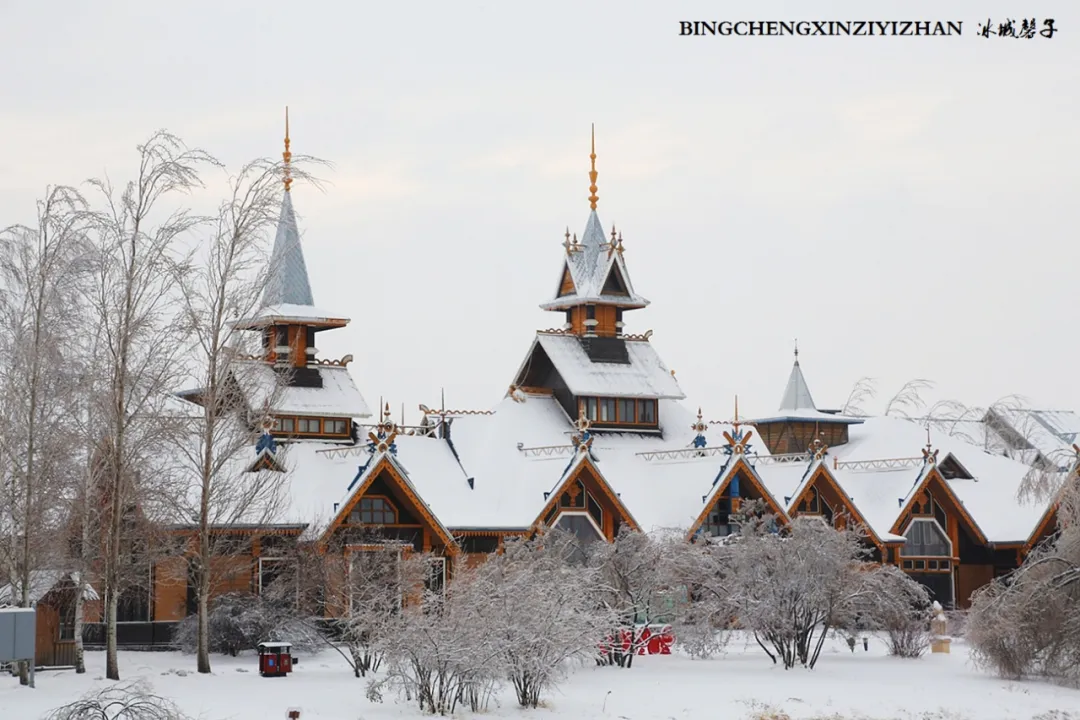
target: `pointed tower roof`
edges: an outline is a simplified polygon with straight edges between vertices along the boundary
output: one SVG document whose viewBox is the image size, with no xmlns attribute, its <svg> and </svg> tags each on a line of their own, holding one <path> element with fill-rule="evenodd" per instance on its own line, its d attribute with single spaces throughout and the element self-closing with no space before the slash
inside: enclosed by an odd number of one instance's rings
<svg viewBox="0 0 1080 720">
<path fill-rule="evenodd" d="M 294 211 L 291 199 L 291 193 L 287 188 L 283 195 L 282 207 L 271 257 L 270 273 L 261 303 L 265 307 L 276 305 L 293 305 L 314 306 L 314 302 Z"/>
<path fill-rule="evenodd" d="M 817 411 L 798 359 L 798 349 L 796 344 L 795 351 L 795 358 L 791 373 L 779 408 L 780 412 L 806 410 Z"/>
<path fill-rule="evenodd" d="M 627 308 L 642 308 L 649 304 L 648 300 L 635 292 L 623 257 L 624 249 L 621 236 L 613 227 L 609 238 L 605 233 L 596 211 L 598 196 L 595 144 L 595 133 L 593 129 L 590 159 L 590 212 L 580 242 L 575 235 L 572 243 L 568 231 L 563 245 L 567 253 L 560 268 L 559 282 L 553 299 L 541 305 L 542 309 L 557 310 L 585 303 L 600 303 Z M 567 275 L 572 282 L 567 283 Z"/>
<path fill-rule="evenodd" d="M 348 323 L 348 319 L 322 311 L 315 307 L 310 282 L 302 248 L 300 234 L 291 197 L 291 159 L 288 112 L 286 107 L 285 149 L 283 153 L 283 179 L 284 189 L 281 209 L 271 256 L 269 271 L 260 307 L 253 317 L 239 321 L 242 327 L 256 327 L 279 322 L 307 323 L 333 327 L 343 326 Z"/>
<path fill-rule="evenodd" d="M 863 423 L 861 419 L 842 415 L 834 411 L 823 411 L 818 409 L 813 399 L 799 361 L 799 353 L 796 341 L 794 352 L 794 363 L 776 415 L 754 420 L 755 424 L 760 424 L 788 420 L 814 421 L 823 423 L 856 424 Z"/>
</svg>

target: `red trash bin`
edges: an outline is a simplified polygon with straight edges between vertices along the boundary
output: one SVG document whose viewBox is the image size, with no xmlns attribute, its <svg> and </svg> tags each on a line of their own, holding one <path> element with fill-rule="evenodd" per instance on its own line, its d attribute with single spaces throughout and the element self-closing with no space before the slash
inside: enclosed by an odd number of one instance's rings
<svg viewBox="0 0 1080 720">
<path fill-rule="evenodd" d="M 291 653 L 291 644 L 282 642 L 265 642 L 258 645 L 260 675 L 267 677 L 285 676 L 292 670 L 293 660 Z"/>
</svg>

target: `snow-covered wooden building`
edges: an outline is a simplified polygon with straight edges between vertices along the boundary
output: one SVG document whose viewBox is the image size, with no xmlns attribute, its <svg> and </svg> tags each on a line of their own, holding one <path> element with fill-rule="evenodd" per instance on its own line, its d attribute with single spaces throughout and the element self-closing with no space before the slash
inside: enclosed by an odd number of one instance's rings
<svg viewBox="0 0 1080 720">
<path fill-rule="evenodd" d="M 633 281 L 620 232 L 606 231 L 599 218 L 595 145 L 591 157 L 589 211 L 581 237 L 568 231 L 561 248 L 553 247 L 553 293 L 540 306 L 559 316 L 558 328 L 537 331 L 518 368 L 506 368 L 510 388 L 490 410 L 470 411 L 424 407 L 421 424 L 406 429 L 393 423 L 387 406 L 371 411 L 348 367 L 351 356 L 333 361 L 317 357 L 316 335 L 346 326 L 345 315 L 316 308 L 288 188 L 273 249 L 274 274 L 259 312 L 241 325 L 262 335 L 263 356 L 246 361 L 237 378 L 250 405 L 272 404 L 272 438 L 253 434 L 249 464 L 288 476 L 288 508 L 265 532 L 267 542 L 254 542 L 235 589 L 258 591 L 280 571 L 280 536 L 318 543 L 337 537 L 337 552 L 363 552 L 369 531 L 442 556 L 440 583 L 457 563 L 479 561 L 508 538 L 546 526 L 564 527 L 587 542 L 611 541 L 623 527 L 649 532 L 679 528 L 691 542 L 732 533 L 730 517 L 747 498 L 763 500 L 782 521 L 798 515 L 820 515 L 827 523 L 861 523 L 879 561 L 896 564 L 931 588 L 942 603 L 965 605 L 974 589 L 1018 565 L 1026 551 L 1047 531 L 1047 505 L 1026 505 L 1016 499 L 1029 465 L 990 453 L 947 432 L 895 418 L 849 417 L 817 408 L 797 355 L 776 413 L 757 419 L 738 418 L 713 423 L 691 406 L 650 333 L 632 333 L 632 311 L 648 304 Z M 176 621 L 190 610 L 190 593 L 161 579 L 152 585 L 151 621 Z M 289 371 L 288 387 L 270 397 L 276 372 Z"/>
</svg>

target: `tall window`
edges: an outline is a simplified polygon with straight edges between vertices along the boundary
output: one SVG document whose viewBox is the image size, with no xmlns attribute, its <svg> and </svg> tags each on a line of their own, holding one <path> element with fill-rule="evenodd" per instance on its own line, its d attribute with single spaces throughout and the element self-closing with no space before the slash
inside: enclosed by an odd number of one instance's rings
<svg viewBox="0 0 1080 720">
<path fill-rule="evenodd" d="M 298 418 L 298 430 L 302 433 L 318 433 L 321 431 L 320 420 L 316 418 Z"/>
<path fill-rule="evenodd" d="M 657 422 L 656 417 L 656 400 L 647 399 L 638 401 L 638 422 L 648 424 L 654 424 Z"/>
<path fill-rule="evenodd" d="M 902 555 L 912 557 L 950 557 L 952 553 L 951 543 L 945 533 L 935 520 L 929 519 L 915 518 L 910 524 L 905 534 L 906 541 L 902 549 Z"/>
<path fill-rule="evenodd" d="M 599 421 L 610 423 L 616 422 L 617 418 L 616 413 L 616 402 L 614 398 L 601 398 L 599 401 L 600 406 Z"/>
<path fill-rule="evenodd" d="M 733 527 L 730 523 L 731 506 L 731 502 L 730 498 L 725 496 L 719 498 L 716 504 L 710 512 L 706 520 L 705 529 L 705 534 L 714 537 L 720 537 L 730 535 L 733 531 Z"/>
<path fill-rule="evenodd" d="M 586 418 L 592 421 L 597 421 L 597 398 L 590 398 L 592 397 L 583 399 L 583 409 Z"/>
<path fill-rule="evenodd" d="M 360 500 L 357 507 L 352 510 L 349 519 L 352 524 L 364 524 L 385 525 L 396 524 L 396 513 L 394 509 L 386 499 L 381 497 L 365 497 Z"/>
<path fill-rule="evenodd" d="M 633 399 L 618 399 L 618 421 L 624 423 L 632 423 L 636 421 L 635 402 Z"/>
</svg>

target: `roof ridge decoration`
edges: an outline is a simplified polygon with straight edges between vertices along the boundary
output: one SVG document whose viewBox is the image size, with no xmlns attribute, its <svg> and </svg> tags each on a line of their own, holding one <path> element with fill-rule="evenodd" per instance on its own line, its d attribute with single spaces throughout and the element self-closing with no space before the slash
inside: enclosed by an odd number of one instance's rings
<svg viewBox="0 0 1080 720">
<path fill-rule="evenodd" d="M 708 424 L 704 421 L 701 407 L 699 405 L 696 421 L 689 427 L 697 433 L 692 442 L 694 448 L 702 449 L 706 447 L 707 443 L 707 439 L 704 434 L 708 428 Z"/>
<path fill-rule="evenodd" d="M 591 446 L 593 441 L 593 436 L 590 431 L 591 425 L 591 421 L 582 414 L 574 424 L 576 432 L 571 437 L 571 443 L 577 450 L 578 454 L 590 453 Z"/>
<path fill-rule="evenodd" d="M 933 448 L 930 436 L 930 427 L 928 423 L 926 427 L 927 437 L 927 444 L 922 450 L 923 460 L 925 464 L 936 465 L 939 452 L 938 449 Z"/>
<path fill-rule="evenodd" d="M 725 430 L 722 434 L 727 441 L 727 445 L 723 448 L 726 455 L 744 455 L 750 450 L 751 446 L 749 442 L 753 434 L 753 430 L 748 430 L 744 432 L 741 428 L 742 424 L 739 420 L 738 407 L 738 398 L 736 394 L 735 399 L 735 415 L 732 424 L 732 432 Z"/>
<path fill-rule="evenodd" d="M 382 420 L 376 427 L 374 431 L 369 431 L 368 436 L 369 440 L 368 449 L 372 455 L 383 453 L 397 454 L 397 447 L 395 442 L 399 428 L 391 419 L 389 404 L 385 403 Z"/>
</svg>

